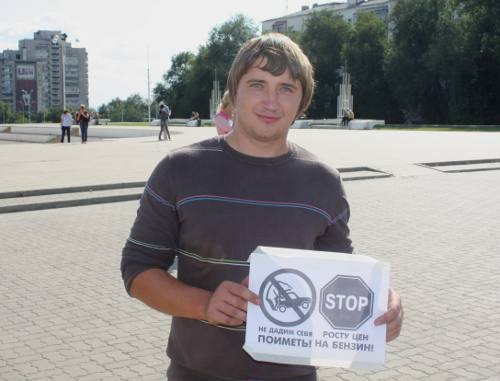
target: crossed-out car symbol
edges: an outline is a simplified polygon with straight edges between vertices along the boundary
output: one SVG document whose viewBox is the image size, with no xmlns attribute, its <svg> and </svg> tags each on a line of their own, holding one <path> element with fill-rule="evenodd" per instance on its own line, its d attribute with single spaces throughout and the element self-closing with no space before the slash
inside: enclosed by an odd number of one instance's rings
<svg viewBox="0 0 500 381">
<path fill-rule="evenodd" d="M 312 300 L 310 297 L 299 297 L 293 290 L 291 286 L 284 282 L 278 281 L 279 284 L 284 292 L 284 293 L 279 291 L 275 288 L 270 288 L 266 297 L 269 304 L 274 311 L 286 312 L 287 308 L 296 308 L 300 307 L 304 309 L 308 309 L 311 304 Z M 269 295 L 271 294 L 271 290 L 274 295 Z"/>
</svg>

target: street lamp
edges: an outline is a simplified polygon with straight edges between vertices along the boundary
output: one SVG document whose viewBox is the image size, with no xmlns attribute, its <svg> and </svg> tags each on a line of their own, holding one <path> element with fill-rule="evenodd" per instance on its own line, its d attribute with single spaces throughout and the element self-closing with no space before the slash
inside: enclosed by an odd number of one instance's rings
<svg viewBox="0 0 500 381">
<path fill-rule="evenodd" d="M 151 110 L 150 83 L 150 76 L 149 57 L 149 47 L 148 45 L 147 52 L 147 87 L 148 95 L 147 99 L 148 105 L 148 125 L 152 124 L 151 123 Z"/>
</svg>

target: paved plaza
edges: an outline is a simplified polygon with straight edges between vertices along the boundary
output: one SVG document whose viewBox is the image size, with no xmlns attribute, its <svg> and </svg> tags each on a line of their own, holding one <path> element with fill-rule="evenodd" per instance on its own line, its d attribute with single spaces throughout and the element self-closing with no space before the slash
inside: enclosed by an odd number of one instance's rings
<svg viewBox="0 0 500 381">
<path fill-rule="evenodd" d="M 320 380 L 500 380 L 500 178 L 500 170 L 449 173 L 415 164 L 421 163 L 500 158 L 500 133 L 303 130 L 291 130 L 290 138 L 316 153 L 321 159 L 338 168 L 367 167 L 393 175 L 389 177 L 344 182 L 351 207 L 351 231 L 356 251 L 391 263 L 392 286 L 401 294 L 406 312 L 401 337 L 388 345 L 385 369 L 375 371 L 356 371 L 337 368 L 320 368 Z M 119 269 L 121 251 L 136 213 L 138 201 L 124 202 L 4 214 L 0 214 L 0 380 L 163 380 L 168 363 L 165 350 L 170 324 L 169 317 L 146 307 L 126 294 Z M 215 128 L 174 128 L 171 141 L 157 142 L 157 130 L 142 138 L 99 140 L 82 146 L 76 138 L 73 144 L 0 144 L 0 192 L 145 181 L 157 162 L 171 149 L 215 135 Z"/>
</svg>

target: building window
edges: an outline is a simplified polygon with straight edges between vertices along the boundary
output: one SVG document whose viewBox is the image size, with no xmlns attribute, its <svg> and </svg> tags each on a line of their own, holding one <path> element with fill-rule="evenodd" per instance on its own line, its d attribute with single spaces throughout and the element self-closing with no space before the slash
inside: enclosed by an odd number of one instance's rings
<svg viewBox="0 0 500 381">
<path fill-rule="evenodd" d="M 272 27 L 272 29 L 275 33 L 276 32 L 282 33 L 287 31 L 287 21 L 285 20 L 282 20 L 275 22 Z"/>
</svg>

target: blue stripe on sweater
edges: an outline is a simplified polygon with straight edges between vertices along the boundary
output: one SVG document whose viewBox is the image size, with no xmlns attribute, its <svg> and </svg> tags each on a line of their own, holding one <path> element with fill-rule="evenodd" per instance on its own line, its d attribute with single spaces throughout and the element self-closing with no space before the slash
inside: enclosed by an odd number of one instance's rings
<svg viewBox="0 0 500 381">
<path fill-rule="evenodd" d="M 298 203 L 267 201 L 255 200 L 209 195 L 195 195 L 183 199 L 176 203 L 176 207 L 178 208 L 189 203 L 200 201 L 211 201 L 247 205 L 267 207 L 294 208 L 301 209 L 317 213 L 327 219 L 330 224 L 334 224 L 338 220 L 339 216 L 337 218 L 333 218 L 325 211 L 317 207 L 311 205 Z"/>
</svg>

